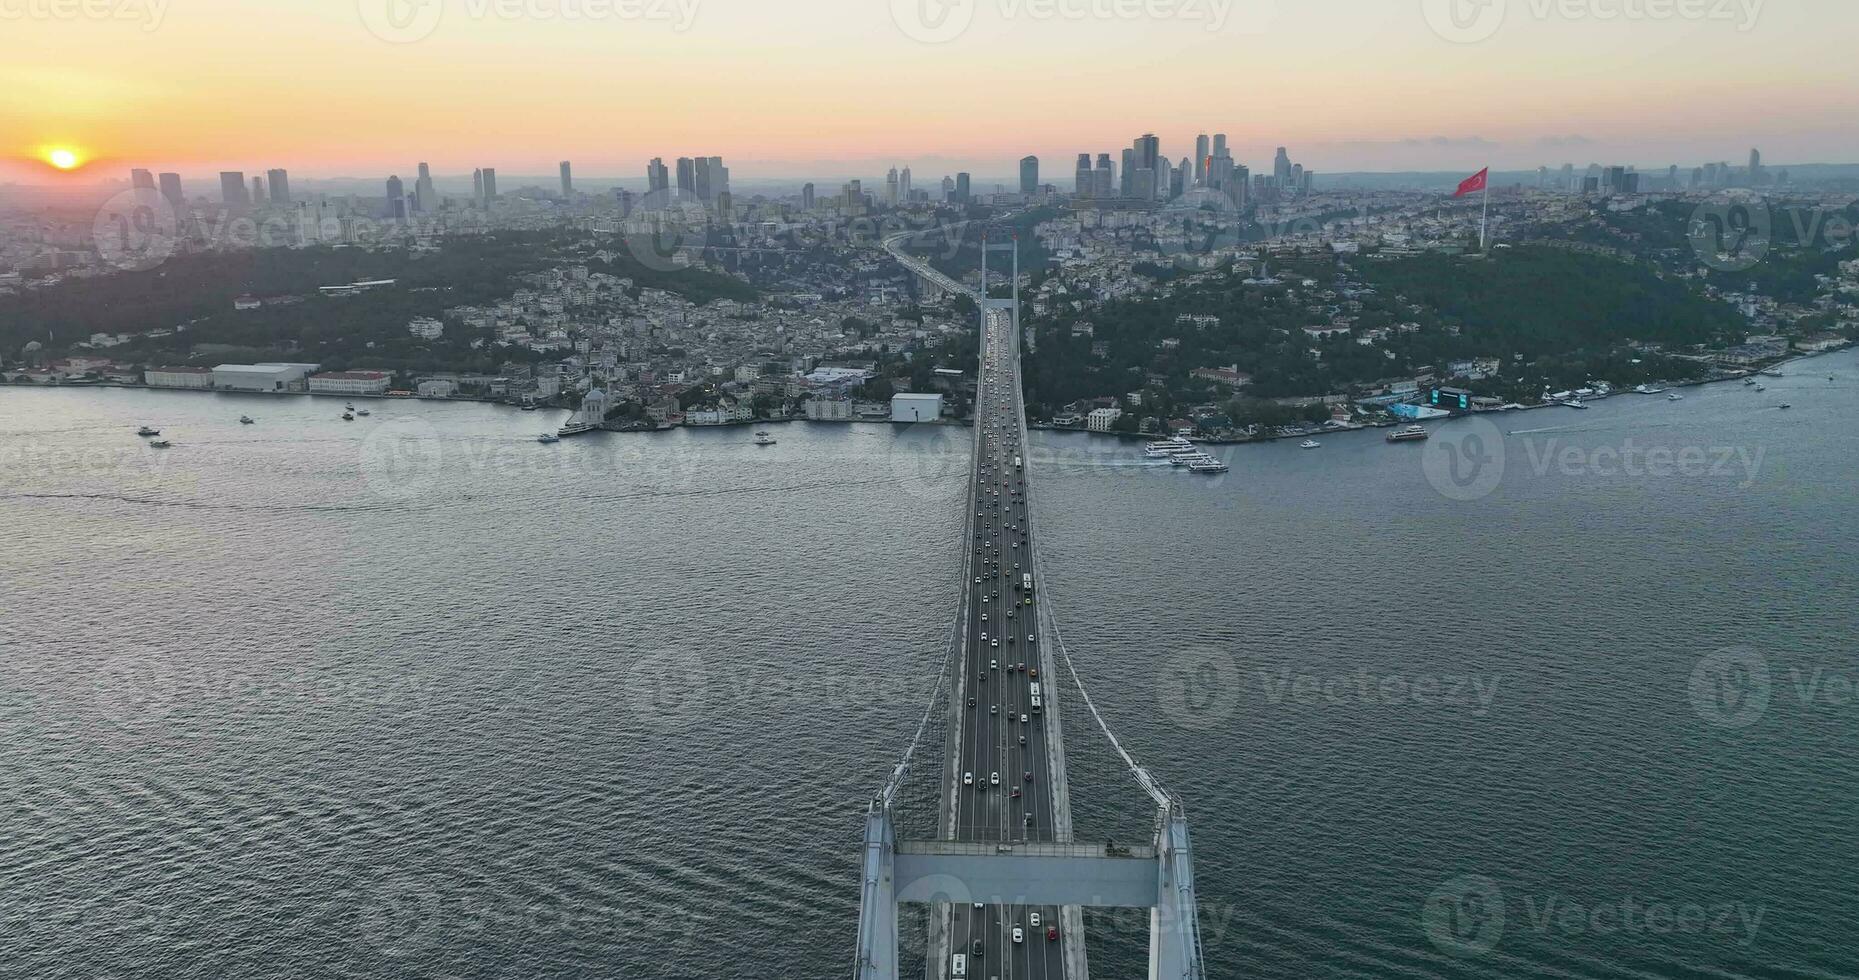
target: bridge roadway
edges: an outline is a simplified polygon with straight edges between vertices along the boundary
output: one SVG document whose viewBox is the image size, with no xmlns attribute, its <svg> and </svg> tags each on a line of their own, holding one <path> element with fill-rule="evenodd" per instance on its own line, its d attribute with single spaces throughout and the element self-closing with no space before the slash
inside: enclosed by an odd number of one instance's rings
<svg viewBox="0 0 1859 980">
<path fill-rule="evenodd" d="M 1051 679 L 1042 669 L 1037 610 L 1040 582 L 1025 590 L 1022 577 L 1033 572 L 1025 477 L 1015 327 L 1009 310 L 988 310 L 976 410 L 976 452 L 969 504 L 975 514 L 968 543 L 970 581 L 964 609 L 964 660 L 958 675 L 956 757 L 960 774 L 951 782 L 954 840 L 976 842 L 1055 842 L 1068 835 L 1061 768 L 1055 777 L 1053 757 L 1063 746 L 1047 744 Z M 931 976 L 950 976 L 955 955 L 963 956 L 967 977 L 985 980 L 1061 980 L 1066 974 L 1066 944 L 1075 942 L 1057 907 L 1014 904 L 1011 896 L 972 896 L 976 902 L 950 908 L 948 961 Z M 1034 690 L 1042 691 L 1041 706 L 1034 706 Z M 1013 929 L 1021 929 L 1021 943 L 1013 942 Z"/>
</svg>

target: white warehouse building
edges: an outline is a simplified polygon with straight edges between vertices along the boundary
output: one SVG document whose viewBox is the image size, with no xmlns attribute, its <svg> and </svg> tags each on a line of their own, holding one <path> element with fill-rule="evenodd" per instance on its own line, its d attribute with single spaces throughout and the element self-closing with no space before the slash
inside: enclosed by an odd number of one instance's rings
<svg viewBox="0 0 1859 980">
<path fill-rule="evenodd" d="M 309 390 L 316 394 L 355 395 L 383 395 L 392 377 L 388 373 L 375 371 L 327 372 L 308 378 Z"/>
<path fill-rule="evenodd" d="M 302 391 L 306 377 L 319 365 L 267 362 L 256 364 L 221 364 L 212 369 L 213 386 L 218 389 L 232 391 L 269 392 Z"/>
<path fill-rule="evenodd" d="M 896 422 L 916 422 L 935 421 L 941 416 L 942 394 L 899 393 L 893 396 L 891 407 L 891 421 Z"/>
</svg>

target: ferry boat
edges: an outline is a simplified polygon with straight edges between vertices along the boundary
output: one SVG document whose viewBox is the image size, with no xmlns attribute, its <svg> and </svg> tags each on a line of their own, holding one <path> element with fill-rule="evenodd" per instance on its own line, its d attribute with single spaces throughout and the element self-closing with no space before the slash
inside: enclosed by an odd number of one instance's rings
<svg viewBox="0 0 1859 980">
<path fill-rule="evenodd" d="M 1192 472 L 1206 474 L 1215 474 L 1227 472 L 1230 468 L 1227 464 L 1217 459 L 1209 457 L 1202 460 L 1195 461 L 1189 464 Z"/>
<path fill-rule="evenodd" d="M 599 427 L 594 423 L 585 421 L 572 421 L 558 428 L 557 436 L 568 437 L 594 431 Z"/>
<path fill-rule="evenodd" d="M 758 446 L 767 446 L 776 444 L 777 440 L 772 437 L 765 431 L 758 431 L 755 433 L 754 444 Z"/>
<path fill-rule="evenodd" d="M 248 416 L 242 415 L 239 420 L 240 424 L 247 425 L 255 424 L 255 420 Z"/>
<path fill-rule="evenodd" d="M 1299 444 L 1299 448 L 1308 450 L 1321 448 L 1321 443 L 1315 440 L 1308 439 Z"/>
<path fill-rule="evenodd" d="M 552 444 L 561 441 L 559 436 L 552 433 L 541 433 L 537 438 L 538 442 L 544 444 Z"/>
<path fill-rule="evenodd" d="M 144 425 L 139 428 L 136 434 L 143 437 L 151 437 L 160 435 L 160 430 L 149 426 Z"/>
<path fill-rule="evenodd" d="M 1416 424 L 1404 427 L 1389 433 L 1387 437 L 1388 442 L 1422 441 L 1430 438 L 1430 432 L 1424 426 Z"/>
</svg>

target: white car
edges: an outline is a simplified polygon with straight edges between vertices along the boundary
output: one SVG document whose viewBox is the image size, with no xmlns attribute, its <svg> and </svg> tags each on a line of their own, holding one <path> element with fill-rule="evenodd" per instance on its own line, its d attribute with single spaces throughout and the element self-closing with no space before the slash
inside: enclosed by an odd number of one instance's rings
<svg viewBox="0 0 1859 980">
<path fill-rule="evenodd" d="M 1015 926 L 1012 931 L 1012 942 L 1019 944 L 1023 942 L 1023 931 L 1021 927 Z"/>
<path fill-rule="evenodd" d="M 991 659 L 990 664 L 990 668 L 993 670 L 999 670 L 999 664 L 997 659 Z"/>
<path fill-rule="evenodd" d="M 964 772 L 963 777 L 963 782 L 964 786 L 973 786 L 973 776 L 972 772 Z"/>
<path fill-rule="evenodd" d="M 1041 924 L 1041 915 L 1037 912 L 1030 912 L 1028 919 L 1028 925 L 1032 928 L 1039 928 Z"/>
<path fill-rule="evenodd" d="M 999 786 L 999 777 L 998 772 L 991 773 L 989 785 Z"/>
<path fill-rule="evenodd" d="M 1029 719 L 1027 714 L 1022 713 L 1020 716 L 1020 723 L 1024 724 L 1028 723 Z"/>
</svg>

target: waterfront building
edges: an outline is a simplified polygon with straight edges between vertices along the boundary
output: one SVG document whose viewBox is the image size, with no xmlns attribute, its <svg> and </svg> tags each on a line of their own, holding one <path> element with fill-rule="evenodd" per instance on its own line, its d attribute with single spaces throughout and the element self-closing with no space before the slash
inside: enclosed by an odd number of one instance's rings
<svg viewBox="0 0 1859 980">
<path fill-rule="evenodd" d="M 348 396 L 365 395 L 381 395 L 385 393 L 391 378 L 390 373 L 377 371 L 349 371 L 318 374 L 308 377 L 308 385 L 310 393 Z"/>
<path fill-rule="evenodd" d="M 899 393 L 893 396 L 891 404 L 891 422 L 913 422 L 934 421 L 940 417 L 943 396 L 939 394 L 909 393 Z"/>
<path fill-rule="evenodd" d="M 187 366 L 152 367 L 145 371 L 143 380 L 146 385 L 157 387 L 206 390 L 213 386 L 213 370 L 203 367 Z"/>
</svg>

